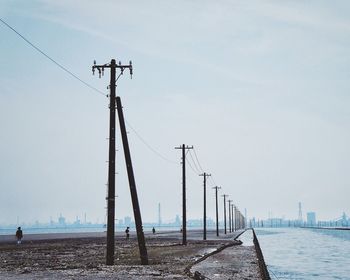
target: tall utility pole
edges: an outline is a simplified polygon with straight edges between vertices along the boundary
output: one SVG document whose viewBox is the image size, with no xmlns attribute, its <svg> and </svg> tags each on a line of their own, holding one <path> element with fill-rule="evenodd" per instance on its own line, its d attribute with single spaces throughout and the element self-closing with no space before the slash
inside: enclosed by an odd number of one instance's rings
<svg viewBox="0 0 350 280">
<path fill-rule="evenodd" d="M 182 201 L 183 211 L 182 227 L 183 239 L 183 245 L 187 245 L 186 224 L 187 223 L 186 216 L 186 152 L 184 151 L 191 149 L 193 149 L 193 146 L 189 147 L 190 146 L 185 146 L 185 144 L 182 145 L 178 147 L 175 147 L 175 149 L 181 149 L 182 151 L 182 182 L 183 190 L 182 188 L 183 198 L 183 203 Z"/>
<path fill-rule="evenodd" d="M 221 187 L 216 186 L 212 188 L 215 189 L 216 206 L 216 235 L 219 236 L 219 228 L 218 213 L 218 189 L 221 189 Z"/>
<path fill-rule="evenodd" d="M 121 133 L 126 164 L 129 182 L 130 190 L 132 201 L 135 222 L 137 234 L 140 256 L 142 265 L 148 265 L 148 256 L 145 241 L 142 223 L 141 213 L 140 209 L 139 204 L 135 180 L 134 175 L 129 146 L 125 124 L 124 118 L 121 101 L 120 96 L 116 97 L 118 115 Z"/>
<path fill-rule="evenodd" d="M 224 233 L 227 234 L 226 219 L 226 197 L 229 196 L 225 194 L 221 196 L 225 197 L 224 198 Z"/>
<path fill-rule="evenodd" d="M 130 72 L 130 75 L 132 75 L 132 69 L 131 60 L 129 65 L 121 65 L 120 62 L 118 66 L 113 58 L 110 63 L 111 64 L 97 65 L 95 61 L 92 67 L 93 75 L 96 69 L 98 70 L 100 79 L 104 72 L 104 68 L 110 68 L 110 103 L 109 107 L 110 111 L 109 142 L 109 151 L 108 184 L 107 209 L 107 244 L 106 265 L 114 265 L 115 238 L 114 240 L 115 230 L 115 156 L 116 146 L 115 142 L 116 112 L 116 70 L 118 67 L 121 71 L 120 75 L 122 74 L 125 68 L 129 68 Z"/>
<path fill-rule="evenodd" d="M 232 200 L 228 200 L 229 206 L 229 232 L 231 233 L 232 232 L 231 219 L 231 204 Z"/>
<path fill-rule="evenodd" d="M 204 201 L 203 206 L 204 204 L 203 217 L 203 240 L 206 240 L 206 235 L 207 231 L 206 226 L 206 177 L 212 176 L 210 175 L 212 174 L 207 174 L 205 171 L 204 173 L 199 175 L 199 176 L 203 176 L 204 182 L 203 181 L 204 191 Z"/>
</svg>

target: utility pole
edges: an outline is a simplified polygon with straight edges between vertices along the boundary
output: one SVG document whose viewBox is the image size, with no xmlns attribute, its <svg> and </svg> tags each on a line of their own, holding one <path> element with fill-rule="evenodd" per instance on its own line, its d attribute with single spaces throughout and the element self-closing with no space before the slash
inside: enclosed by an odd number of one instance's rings
<svg viewBox="0 0 350 280">
<path fill-rule="evenodd" d="M 183 236 L 183 245 L 187 245 L 186 225 L 187 222 L 186 217 L 186 155 L 185 151 L 191 149 L 193 149 L 193 146 L 189 147 L 190 146 L 185 146 L 185 144 L 182 145 L 178 147 L 175 147 L 175 149 L 181 149 L 182 151 L 182 185 L 183 189 L 182 190 L 183 196 L 183 200 L 182 204 L 183 208 L 182 230 Z"/>
<path fill-rule="evenodd" d="M 126 164 L 129 182 L 130 190 L 132 201 L 135 222 L 137 234 L 140 256 L 142 265 L 148 265 L 148 256 L 145 241 L 142 223 L 141 213 L 139 205 L 135 179 L 133 169 L 129 145 L 127 135 L 124 118 L 122 107 L 121 100 L 119 96 L 116 97 L 118 115 L 121 133 Z"/>
<path fill-rule="evenodd" d="M 235 231 L 234 228 L 234 206 L 232 203 L 231 207 L 230 212 L 231 210 L 231 218 L 232 220 L 231 219 L 232 225 L 232 231 L 234 232 Z"/>
<path fill-rule="evenodd" d="M 221 187 L 216 186 L 212 188 L 215 189 L 216 206 L 216 235 L 219 236 L 219 229 L 218 214 L 218 189 L 221 189 Z"/>
<path fill-rule="evenodd" d="M 228 200 L 229 206 L 229 232 L 231 233 L 232 232 L 231 221 L 231 204 L 232 200 Z"/>
<path fill-rule="evenodd" d="M 199 176 L 203 176 L 204 182 L 203 181 L 204 191 L 204 201 L 203 206 L 204 204 L 203 219 L 203 240 L 206 240 L 206 235 L 207 231 L 206 226 L 206 177 L 212 176 L 210 175 L 212 174 L 207 174 L 205 171 L 204 173 L 199 175 Z"/>
<path fill-rule="evenodd" d="M 109 107 L 110 111 L 109 142 L 109 154 L 108 181 L 107 211 L 107 244 L 106 265 L 114 265 L 115 237 L 115 171 L 115 158 L 116 144 L 115 140 L 116 126 L 116 70 L 118 67 L 121 71 L 120 75 L 122 74 L 125 68 L 129 68 L 130 72 L 130 75 L 132 75 L 132 69 L 131 60 L 129 65 L 121 65 L 120 62 L 118 66 L 113 58 L 110 63 L 111 64 L 97 65 L 95 60 L 92 67 L 92 71 L 94 75 L 96 69 L 98 70 L 100 79 L 104 72 L 104 68 L 110 68 L 110 87 L 109 85 L 110 93 L 110 103 Z"/>
<path fill-rule="evenodd" d="M 224 233 L 227 234 L 226 219 L 226 197 L 229 196 L 225 194 L 221 196 L 224 197 Z"/>
<path fill-rule="evenodd" d="M 235 227 L 235 231 L 239 230 L 238 229 L 237 222 L 237 208 L 238 207 L 234 206 L 234 215 Z"/>
</svg>

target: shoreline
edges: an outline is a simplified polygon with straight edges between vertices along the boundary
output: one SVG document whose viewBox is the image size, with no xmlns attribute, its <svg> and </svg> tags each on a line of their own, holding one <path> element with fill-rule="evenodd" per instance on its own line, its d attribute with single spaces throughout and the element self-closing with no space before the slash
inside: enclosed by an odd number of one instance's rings
<svg viewBox="0 0 350 280">
<path fill-rule="evenodd" d="M 68 239 L 91 238 L 103 238 L 107 236 L 107 231 L 101 232 L 67 232 L 63 233 L 59 232 L 57 233 L 29 233 L 27 234 L 24 232 L 22 243 L 43 240 L 41 241 L 50 240 Z M 145 237 L 156 236 L 162 239 L 162 236 L 175 238 L 180 239 L 182 238 L 182 234 L 180 231 L 170 230 L 169 231 L 163 230 L 165 231 L 159 231 L 154 234 L 148 231 L 144 232 Z M 215 239 L 213 240 L 222 239 L 226 239 L 234 237 L 236 238 L 244 232 L 241 232 L 237 237 L 235 233 L 229 233 L 225 236 L 222 231 L 220 236 L 216 238 L 215 230 L 207 230 L 207 234 L 209 235 L 208 239 Z M 200 235 L 202 234 L 202 230 L 193 229 L 187 231 L 189 240 L 200 240 Z M 0 235 L 0 243 L 10 243 L 16 241 L 15 233 L 8 235 Z M 114 234 L 117 239 L 123 239 L 126 237 L 124 232 L 119 231 Z M 136 231 L 130 231 L 131 237 L 136 237 Z"/>
<path fill-rule="evenodd" d="M 235 240 L 244 230 L 217 237 L 215 230 L 207 233 L 207 240 L 203 241 L 202 231 L 188 231 L 188 246 L 182 246 L 182 235 L 179 231 L 167 232 L 159 232 L 155 234 L 145 234 L 150 265 L 140 265 L 140 259 L 138 249 L 136 234 L 131 236 L 130 240 L 126 240 L 122 234 L 117 234 L 116 242 L 115 265 L 111 266 L 105 266 L 105 254 L 106 246 L 105 233 L 94 233 L 72 234 L 58 234 L 40 235 L 41 239 L 32 239 L 39 236 L 31 236 L 20 245 L 4 242 L 0 244 L 0 278 L 9 279 L 84 279 L 88 280 L 99 279 L 189 279 L 198 271 L 203 275 L 217 275 L 213 279 L 232 279 L 232 275 L 236 275 L 234 279 L 260 279 L 256 254 L 254 246 L 241 246 L 242 242 Z"/>
</svg>

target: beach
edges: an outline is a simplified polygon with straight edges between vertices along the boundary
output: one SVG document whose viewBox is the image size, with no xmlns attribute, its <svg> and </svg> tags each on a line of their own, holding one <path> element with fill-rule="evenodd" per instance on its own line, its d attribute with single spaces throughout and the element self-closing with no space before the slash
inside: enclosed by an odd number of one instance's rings
<svg viewBox="0 0 350 280">
<path fill-rule="evenodd" d="M 240 241 L 234 239 L 239 233 L 223 235 L 217 238 L 214 232 L 209 232 L 207 241 L 201 240 L 201 231 L 189 231 L 187 247 L 181 244 L 181 234 L 177 232 L 160 232 L 154 235 L 146 233 L 146 242 L 149 260 L 149 265 L 144 266 L 140 265 L 140 261 L 137 240 L 135 234 L 127 241 L 123 235 L 117 235 L 115 245 L 115 266 L 105 266 L 106 242 L 105 233 L 56 234 L 26 236 L 22 244 L 18 245 L 4 236 L 0 237 L 0 279 L 133 279 L 190 279 L 197 275 L 210 275 L 210 279 L 260 279 L 254 246 L 243 246 Z"/>
</svg>

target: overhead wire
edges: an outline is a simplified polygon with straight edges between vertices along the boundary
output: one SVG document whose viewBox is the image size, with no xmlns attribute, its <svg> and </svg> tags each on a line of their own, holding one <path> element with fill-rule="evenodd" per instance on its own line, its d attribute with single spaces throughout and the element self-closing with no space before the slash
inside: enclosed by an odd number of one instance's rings
<svg viewBox="0 0 350 280">
<path fill-rule="evenodd" d="M 214 186 L 218 186 L 217 185 L 213 177 L 214 176 L 211 176 L 209 177 Z"/>
<path fill-rule="evenodd" d="M 51 57 L 37 46 L 33 44 L 30 40 L 25 37 L 19 32 L 4 20 L 1 17 L 0 20 L 1 22 L 15 33 L 27 43 L 41 54 L 51 61 L 52 62 L 61 69 L 91 89 L 102 95 L 106 96 L 108 95 L 104 93 L 98 89 L 86 82 L 80 78 L 66 67 L 61 64 Z M 131 124 L 126 121 L 126 122 L 128 126 L 135 134 L 141 141 L 141 142 L 147 147 L 154 153 L 164 160 L 171 163 L 176 164 L 178 163 L 167 158 L 160 153 L 144 140 L 142 136 L 131 126 Z"/>
<path fill-rule="evenodd" d="M 36 50 L 52 62 L 61 69 L 80 82 L 91 89 L 104 96 L 106 96 L 108 95 L 88 83 L 83 80 L 60 63 L 58 62 L 38 47 L 35 45 L 20 33 L 5 21 L 1 18 L 0 19 L 1 22 L 15 33 L 27 43 Z"/>
<path fill-rule="evenodd" d="M 196 149 L 195 148 L 193 149 L 195 156 L 195 157 L 197 161 L 198 165 L 203 173 L 204 173 L 204 171 L 198 159 L 197 152 L 196 154 Z"/>
<path fill-rule="evenodd" d="M 200 169 L 202 173 L 204 173 L 204 169 L 203 169 L 201 164 L 200 163 L 198 156 L 196 152 L 196 150 L 194 147 L 193 149 L 195 157 L 195 158 Z M 211 176 L 209 178 L 213 185 L 216 186 L 217 186 L 217 185 L 213 177 L 213 174 L 211 174 Z"/>
<path fill-rule="evenodd" d="M 192 160 L 194 166 L 197 172 L 197 174 L 200 174 L 201 172 L 196 163 L 194 159 L 190 150 L 189 149 L 189 153 Z"/>
<path fill-rule="evenodd" d="M 108 95 L 83 80 L 67 68 L 60 63 L 54 59 L 24 36 L 13 27 L 0 17 L 0 21 L 33 48 L 48 59 L 62 70 L 83 84 L 89 88 L 100 94 L 104 96 L 108 96 Z M 135 134 L 144 145 L 155 154 L 159 157 L 168 162 L 174 164 L 178 164 L 178 163 L 165 157 L 144 140 L 144 138 L 132 127 L 130 123 L 126 121 L 128 126 Z M 199 167 L 199 169 L 191 153 L 190 154 L 195 170 L 188 160 L 187 161 L 190 167 L 195 174 L 200 173 L 200 169 L 203 173 L 203 168 L 202 168 L 197 155 L 196 151 L 194 150 L 195 157 Z M 215 181 L 210 177 L 213 182 L 215 185 Z"/>
<path fill-rule="evenodd" d="M 178 164 L 178 162 L 171 160 L 164 156 L 159 152 L 155 149 L 149 144 L 144 139 L 133 127 L 126 119 L 125 121 L 127 125 L 135 134 L 144 145 L 151 151 L 159 157 L 168 162 L 174 164 Z"/>
<path fill-rule="evenodd" d="M 190 168 L 193 172 L 195 175 L 198 175 L 197 171 L 193 168 L 190 162 L 187 158 L 186 156 L 186 161 L 190 167 Z M 197 182 L 200 182 L 199 177 L 199 176 L 195 176 Z M 193 180 L 192 177 L 188 176 L 185 178 L 190 178 L 190 180 Z"/>
</svg>

